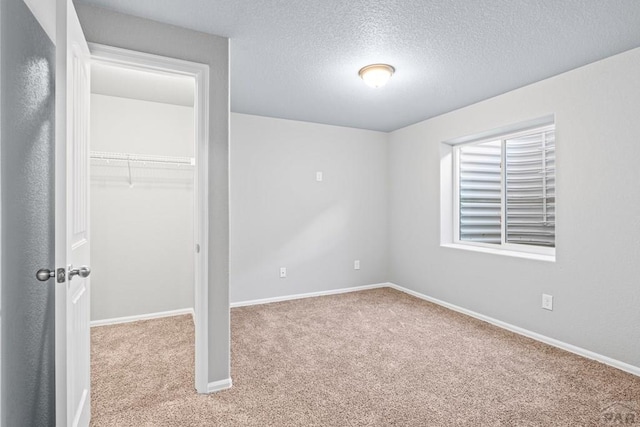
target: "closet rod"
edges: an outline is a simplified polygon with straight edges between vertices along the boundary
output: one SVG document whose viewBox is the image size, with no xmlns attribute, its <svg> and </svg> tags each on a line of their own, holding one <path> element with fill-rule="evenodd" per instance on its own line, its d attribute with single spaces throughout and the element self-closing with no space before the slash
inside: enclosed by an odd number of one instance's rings
<svg viewBox="0 0 640 427">
<path fill-rule="evenodd" d="M 90 151 L 90 158 L 108 161 L 123 161 L 149 163 L 165 164 L 180 165 L 195 165 L 195 158 L 189 157 L 162 156 L 154 155 L 145 155 L 130 153 L 107 152 L 97 151 Z"/>
</svg>

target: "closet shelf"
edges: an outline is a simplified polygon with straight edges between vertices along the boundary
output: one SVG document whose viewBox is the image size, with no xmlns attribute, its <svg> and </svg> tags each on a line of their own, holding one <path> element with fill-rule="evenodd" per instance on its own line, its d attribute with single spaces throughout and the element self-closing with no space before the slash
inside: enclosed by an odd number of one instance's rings
<svg viewBox="0 0 640 427">
<path fill-rule="evenodd" d="M 93 159 L 108 161 L 117 161 L 158 164 L 195 166 L 195 158 L 189 157 L 166 156 L 148 155 L 129 153 L 94 151 L 90 151 L 90 158 Z"/>
</svg>

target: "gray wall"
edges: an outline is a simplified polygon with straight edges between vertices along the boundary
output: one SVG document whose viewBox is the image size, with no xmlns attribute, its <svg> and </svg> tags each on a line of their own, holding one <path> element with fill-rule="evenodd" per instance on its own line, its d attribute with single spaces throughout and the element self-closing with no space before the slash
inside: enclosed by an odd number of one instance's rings
<svg viewBox="0 0 640 427">
<path fill-rule="evenodd" d="M 194 308 L 194 169 L 187 167 L 171 167 L 131 162 L 131 180 L 134 185 L 129 186 L 129 170 L 126 162 L 107 162 L 93 159 L 91 167 L 91 320 L 101 320 L 190 308 Z M 99 151 L 132 153 L 167 156 L 194 157 L 194 107 L 95 94 L 91 94 L 91 149 Z"/>
<path fill-rule="evenodd" d="M 393 132 L 390 137 L 390 280 L 401 286 L 636 366 L 640 366 L 640 199 L 640 166 L 640 121 L 637 116 L 640 111 L 640 49 L 636 49 L 468 107 Z M 557 147 L 557 238 L 556 262 L 546 262 L 440 247 L 440 142 L 543 116 L 555 112 Z M 542 292 L 554 295 L 554 311 L 540 309 Z"/>
<path fill-rule="evenodd" d="M 209 160 L 210 170 L 209 241 L 210 245 L 209 276 L 209 382 L 230 378 L 229 355 L 230 348 L 229 321 L 229 197 L 228 186 L 229 156 L 228 150 L 229 90 L 229 46 L 228 39 L 118 13 L 86 5 L 76 4 L 78 15 L 88 41 L 137 51 L 206 64 L 210 66 L 210 156 Z"/>
<path fill-rule="evenodd" d="M 232 113 L 231 118 L 231 248 L 230 283 L 231 301 L 235 302 L 344 288 L 387 281 L 387 181 L 387 133 Z M 287 267 L 287 278 L 279 278 L 279 267 Z M 323 182 L 316 182 L 317 171 L 323 171 Z M 361 270 L 354 270 L 355 259 L 361 260 Z"/>
<path fill-rule="evenodd" d="M 55 119 L 54 92 L 55 48 L 22 0 L 3 0 L 0 7 L 1 23 L 1 142 L 2 250 L 1 305 L 2 323 L 2 393 L 2 426 L 55 426 L 54 281 L 40 282 L 35 279 L 35 273 L 39 268 L 54 268 L 54 163 Z"/>
</svg>

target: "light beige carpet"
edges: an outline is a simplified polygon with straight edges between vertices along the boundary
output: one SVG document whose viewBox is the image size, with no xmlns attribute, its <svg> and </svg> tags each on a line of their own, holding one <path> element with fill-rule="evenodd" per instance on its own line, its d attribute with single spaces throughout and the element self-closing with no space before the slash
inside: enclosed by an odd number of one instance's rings
<svg viewBox="0 0 640 427">
<path fill-rule="evenodd" d="M 194 390 L 193 324 L 190 315 L 92 329 L 92 426 L 485 426 L 607 426 L 617 413 L 628 417 L 640 404 L 640 378 L 540 343 L 390 289 L 367 291 L 233 309 L 231 313 L 233 389 L 208 396 L 197 395 Z"/>
</svg>

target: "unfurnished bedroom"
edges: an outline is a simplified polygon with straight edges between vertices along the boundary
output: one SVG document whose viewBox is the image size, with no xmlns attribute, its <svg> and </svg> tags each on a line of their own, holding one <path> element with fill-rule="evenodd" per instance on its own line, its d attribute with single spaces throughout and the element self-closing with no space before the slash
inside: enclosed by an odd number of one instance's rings
<svg viewBox="0 0 640 427">
<path fill-rule="evenodd" d="M 0 426 L 93 426 L 640 426 L 640 144 L 640 3 L 634 0 L 516 1 L 237 1 L 1 0 L 0 206 L 1 210 Z"/>
</svg>

